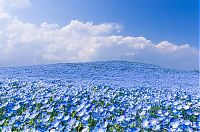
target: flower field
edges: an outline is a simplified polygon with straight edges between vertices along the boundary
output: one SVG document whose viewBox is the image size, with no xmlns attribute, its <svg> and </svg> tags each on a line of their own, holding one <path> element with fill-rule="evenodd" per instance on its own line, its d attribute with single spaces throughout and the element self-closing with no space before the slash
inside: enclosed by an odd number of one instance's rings
<svg viewBox="0 0 200 132">
<path fill-rule="evenodd" d="M 4 132 L 15 131 L 33 131 L 44 132 L 48 131 L 81 132 L 121 132 L 166 131 L 192 131 L 200 131 L 200 99 L 199 76 L 199 71 L 192 71 L 174 70 L 147 64 L 126 62 L 122 61 L 114 61 L 110 62 L 79 63 L 46 65 L 6 68 L 0 68 L 0 131 Z"/>
</svg>

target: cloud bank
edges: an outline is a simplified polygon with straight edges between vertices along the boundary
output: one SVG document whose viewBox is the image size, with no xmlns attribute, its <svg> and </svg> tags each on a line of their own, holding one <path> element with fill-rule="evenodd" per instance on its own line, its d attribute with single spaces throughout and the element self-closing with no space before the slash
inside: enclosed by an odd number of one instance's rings
<svg viewBox="0 0 200 132">
<path fill-rule="evenodd" d="M 120 25 L 113 23 L 94 24 L 90 21 L 85 23 L 77 20 L 73 20 L 69 23 L 63 26 L 61 26 L 54 24 L 43 23 L 39 26 L 29 23 L 22 22 L 15 17 L 8 14 L 0 10 L 0 66 L 26 65 L 37 64 L 42 64 L 64 62 L 81 62 L 92 61 L 115 60 L 124 60 L 149 63 L 170 67 L 186 69 L 198 69 L 199 63 L 199 49 L 194 48 L 187 44 L 184 44 L 179 46 L 175 44 L 165 41 L 155 44 L 150 40 L 149 40 L 144 37 L 122 36 L 116 34 L 122 29 Z"/>
</svg>

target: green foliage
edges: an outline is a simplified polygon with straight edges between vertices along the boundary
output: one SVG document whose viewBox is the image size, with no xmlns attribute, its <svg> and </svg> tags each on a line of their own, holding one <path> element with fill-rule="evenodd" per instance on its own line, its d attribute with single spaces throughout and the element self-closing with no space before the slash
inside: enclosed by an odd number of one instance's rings
<svg viewBox="0 0 200 132">
<path fill-rule="evenodd" d="M 83 129 L 83 124 L 81 123 L 79 123 L 78 127 L 76 129 L 77 132 L 81 132 Z"/>
<path fill-rule="evenodd" d="M 30 126 L 34 125 L 34 119 L 30 119 L 29 124 L 28 122 L 29 126 Z"/>
<path fill-rule="evenodd" d="M 107 131 L 110 132 L 124 132 L 124 131 L 123 127 L 118 124 L 114 124 L 116 125 L 108 125 L 107 127 Z"/>
<path fill-rule="evenodd" d="M 73 111 L 71 115 L 72 118 L 75 118 L 77 113 L 78 112 Z"/>
<path fill-rule="evenodd" d="M 161 109 L 162 108 L 156 105 L 155 105 L 151 107 L 149 111 L 148 111 L 151 116 L 155 118 L 157 117 L 157 111 Z"/>
<path fill-rule="evenodd" d="M 52 95 L 49 99 L 49 102 L 53 102 L 53 98 Z"/>
<path fill-rule="evenodd" d="M 91 116 L 89 119 L 89 127 L 94 128 L 96 126 L 97 122 L 98 121 L 94 120 Z"/>
</svg>

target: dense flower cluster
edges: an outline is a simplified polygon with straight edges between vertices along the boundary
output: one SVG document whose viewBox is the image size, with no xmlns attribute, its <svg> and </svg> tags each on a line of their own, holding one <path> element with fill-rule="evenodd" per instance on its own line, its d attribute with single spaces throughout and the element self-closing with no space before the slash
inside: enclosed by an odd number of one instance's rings
<svg viewBox="0 0 200 132">
<path fill-rule="evenodd" d="M 38 79 L 34 80 L 33 78 L 25 79 L 2 79 L 0 81 L 0 131 L 6 132 L 13 131 L 37 131 L 41 132 L 50 131 L 79 131 L 86 132 L 90 131 L 94 132 L 115 131 L 128 131 L 126 132 L 143 131 L 200 131 L 200 98 L 197 90 L 192 94 L 191 88 L 189 94 L 188 89 L 180 87 L 167 88 L 161 87 L 154 88 L 151 86 L 134 86 L 128 85 L 128 87 L 115 85 L 112 83 L 98 83 L 94 80 L 90 80 L 90 83 L 86 84 L 79 82 L 72 82 L 62 83 L 58 80 L 45 81 L 45 79 Z"/>
<path fill-rule="evenodd" d="M 7 82 L 1 82 L 0 97 L 0 127 L 3 131 L 20 130 L 45 131 L 53 129 L 60 131 L 70 131 L 68 130 L 87 131 L 91 130 L 93 131 L 120 130 L 130 131 L 149 130 L 183 130 L 187 131 L 200 130 L 200 98 L 190 96 L 185 92 L 180 91 L 175 93 L 165 90 L 156 90 L 149 88 L 131 88 L 127 89 L 119 88 L 112 88 L 108 86 L 98 85 L 100 86 L 76 87 L 69 85 L 65 87 L 61 87 L 54 85 L 47 85 L 41 82 L 5 81 Z"/>
</svg>

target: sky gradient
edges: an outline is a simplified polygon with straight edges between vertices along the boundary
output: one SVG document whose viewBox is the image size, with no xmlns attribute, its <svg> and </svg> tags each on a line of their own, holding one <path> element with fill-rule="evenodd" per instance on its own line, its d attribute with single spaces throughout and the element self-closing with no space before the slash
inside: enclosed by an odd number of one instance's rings
<svg viewBox="0 0 200 132">
<path fill-rule="evenodd" d="M 137 36 L 144 36 L 149 39 L 156 43 L 166 40 L 179 45 L 186 43 L 198 48 L 199 28 L 199 5 L 198 0 L 151 0 L 153 1 L 145 0 L 128 0 L 124 1 L 120 0 L 85 0 L 84 2 L 80 0 L 61 0 L 57 1 L 51 0 L 35 0 L 31 2 L 31 7 L 21 10 L 16 9 L 11 11 L 12 15 L 17 15 L 20 19 L 24 21 L 33 23 L 38 25 L 44 22 L 52 23 L 56 23 L 60 25 L 64 25 L 74 19 L 86 22 L 91 21 L 95 23 L 109 23 L 111 22 L 118 23 L 124 26 L 124 30 L 120 33 L 124 35 Z"/>
<path fill-rule="evenodd" d="M 80 0 L 61 0 L 57 1 L 53 0 L 0 0 L 0 61 L 0 66 L 30 65 L 37 64 L 57 63 L 62 62 L 82 62 L 91 61 L 114 60 L 124 60 L 149 63 L 175 68 L 188 69 L 198 69 L 199 65 L 199 5 L 198 0 L 137 0 L 129 0 L 125 1 L 119 0 L 85 0 L 84 2 Z"/>
</svg>

